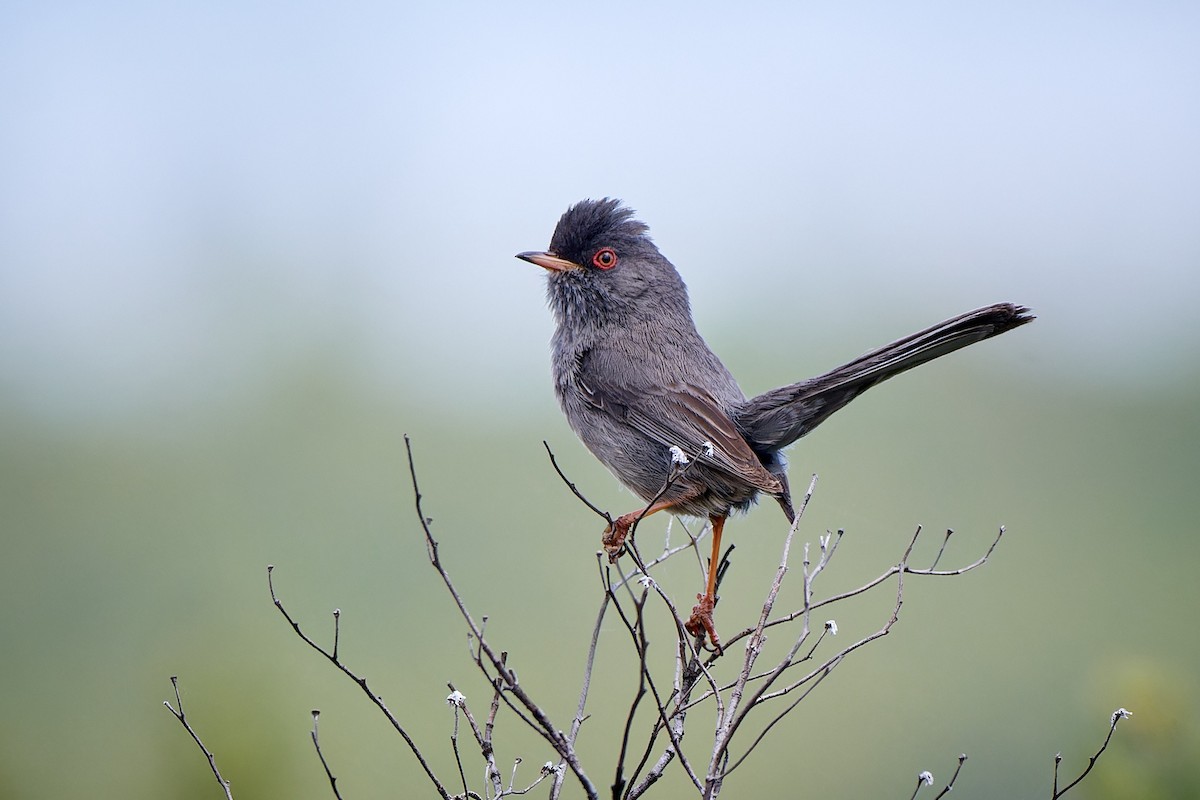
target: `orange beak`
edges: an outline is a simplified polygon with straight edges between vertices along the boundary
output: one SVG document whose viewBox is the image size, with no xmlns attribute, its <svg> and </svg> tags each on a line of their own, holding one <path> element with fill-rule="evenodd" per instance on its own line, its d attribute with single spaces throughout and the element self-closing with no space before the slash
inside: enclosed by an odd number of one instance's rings
<svg viewBox="0 0 1200 800">
<path fill-rule="evenodd" d="M 555 272 L 561 272 L 582 268 L 579 264 L 560 258 L 552 252 L 532 251 L 526 251 L 516 255 L 516 257 Z"/>
</svg>

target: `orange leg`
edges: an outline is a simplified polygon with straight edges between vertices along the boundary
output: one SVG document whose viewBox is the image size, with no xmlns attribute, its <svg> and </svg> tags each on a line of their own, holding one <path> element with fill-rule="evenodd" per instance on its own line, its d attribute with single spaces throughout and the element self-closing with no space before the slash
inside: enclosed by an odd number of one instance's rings
<svg viewBox="0 0 1200 800">
<path fill-rule="evenodd" d="M 712 613 L 715 607 L 716 578 L 719 562 L 722 533 L 726 517 L 722 516 L 712 516 L 710 520 L 712 531 L 713 546 L 708 569 L 706 594 L 697 595 L 698 604 L 692 609 L 692 614 L 685 627 L 690 634 L 700 636 L 706 633 L 715 649 L 720 653 L 721 647 L 715 629 Z"/>
<path fill-rule="evenodd" d="M 632 526 L 642 518 L 672 507 L 678 500 L 670 502 L 663 500 L 650 506 L 622 515 L 616 519 L 605 529 L 602 539 L 603 547 L 608 554 L 610 563 L 615 563 L 624 546 L 624 542 L 627 537 Z"/>
<path fill-rule="evenodd" d="M 717 568 L 719 563 L 722 534 L 726 517 L 714 517 L 710 518 L 713 542 L 708 572 L 707 589 L 707 596 L 715 600 Z"/>
</svg>

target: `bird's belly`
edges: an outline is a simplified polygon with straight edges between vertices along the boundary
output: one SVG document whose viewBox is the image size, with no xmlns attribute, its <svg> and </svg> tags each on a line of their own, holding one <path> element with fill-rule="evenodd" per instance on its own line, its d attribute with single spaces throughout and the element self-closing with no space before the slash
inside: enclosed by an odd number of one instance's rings
<svg viewBox="0 0 1200 800">
<path fill-rule="evenodd" d="M 581 402 L 570 404 L 563 402 L 563 411 L 575 433 L 593 455 L 623 484 L 647 502 L 660 492 L 667 480 L 671 461 L 668 448 L 627 425 Z"/>
</svg>

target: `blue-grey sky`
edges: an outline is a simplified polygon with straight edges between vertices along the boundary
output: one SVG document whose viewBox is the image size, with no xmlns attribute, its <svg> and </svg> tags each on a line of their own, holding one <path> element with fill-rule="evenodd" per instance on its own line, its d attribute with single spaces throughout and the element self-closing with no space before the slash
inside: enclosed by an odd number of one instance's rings
<svg viewBox="0 0 1200 800">
<path fill-rule="evenodd" d="M 182 392 L 202 401 L 300 346 L 349 346 L 373 370 L 421 375 L 430 395 L 464 393 L 483 380 L 501 399 L 544 377 L 549 321 L 539 272 L 511 255 L 545 245 L 560 212 L 580 197 L 619 196 L 635 207 L 690 285 L 701 326 L 720 353 L 767 325 L 777 328 L 763 348 L 801 351 L 824 334 L 843 343 L 818 349 L 846 357 L 977 304 L 1012 299 L 1038 308 L 1038 336 L 993 354 L 1103 384 L 1156 377 L 1197 370 L 1200 285 L 1200 5 L 1183 2 L 955 3 L 951 2 L 599 3 L 276 4 L 8 3 L 0 13 L 0 387 L 27 402 L 52 409 L 121 408 Z M 798 359 L 797 378 L 824 365 Z"/>
</svg>

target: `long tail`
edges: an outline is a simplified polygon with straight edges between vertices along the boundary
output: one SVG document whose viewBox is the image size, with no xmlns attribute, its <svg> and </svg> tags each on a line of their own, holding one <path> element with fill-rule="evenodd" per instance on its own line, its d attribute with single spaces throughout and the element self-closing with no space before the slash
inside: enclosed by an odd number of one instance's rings
<svg viewBox="0 0 1200 800">
<path fill-rule="evenodd" d="M 808 433 L 832 414 L 869 388 L 895 375 L 959 349 L 1025 324 L 1035 319 L 1024 306 L 1002 303 L 974 310 L 879 348 L 825 374 L 767 392 L 749 400 L 735 413 L 735 420 L 743 435 L 755 450 L 760 452 L 778 450 Z"/>
</svg>

